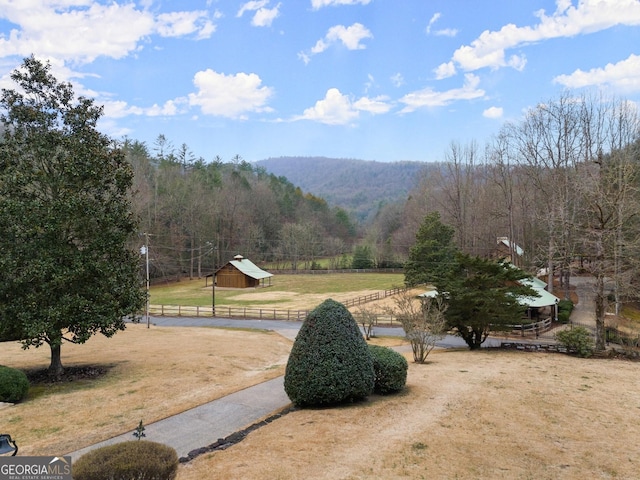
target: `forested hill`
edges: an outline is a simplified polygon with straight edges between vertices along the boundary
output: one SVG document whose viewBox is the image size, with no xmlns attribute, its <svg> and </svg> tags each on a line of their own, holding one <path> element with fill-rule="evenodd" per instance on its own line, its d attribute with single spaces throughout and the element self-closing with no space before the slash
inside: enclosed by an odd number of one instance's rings
<svg viewBox="0 0 640 480">
<path fill-rule="evenodd" d="M 265 168 L 268 172 L 278 176 L 284 176 L 292 183 L 307 191 L 323 198 L 331 205 L 339 206 L 352 213 L 360 220 L 365 220 L 376 212 L 380 205 L 406 199 L 409 191 L 417 184 L 422 170 L 430 165 L 425 163 L 404 161 L 389 163 L 351 159 L 341 159 L 321 157 L 280 157 L 257 161 L 256 165 Z"/>
</svg>

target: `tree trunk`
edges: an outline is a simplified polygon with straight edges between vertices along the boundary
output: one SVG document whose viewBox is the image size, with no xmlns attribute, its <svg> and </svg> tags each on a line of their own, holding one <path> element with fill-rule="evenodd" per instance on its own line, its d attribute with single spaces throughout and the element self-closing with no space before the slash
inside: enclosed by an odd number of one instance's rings
<svg viewBox="0 0 640 480">
<path fill-rule="evenodd" d="M 61 346 L 59 343 L 56 345 L 50 344 L 51 356 L 50 365 L 48 369 L 48 377 L 60 377 L 64 371 L 61 360 Z"/>
<path fill-rule="evenodd" d="M 596 343 L 595 347 L 596 351 L 605 351 L 605 326 L 606 304 L 606 298 L 604 284 L 604 278 L 601 274 L 596 277 L 595 305 L 596 327 Z"/>
</svg>

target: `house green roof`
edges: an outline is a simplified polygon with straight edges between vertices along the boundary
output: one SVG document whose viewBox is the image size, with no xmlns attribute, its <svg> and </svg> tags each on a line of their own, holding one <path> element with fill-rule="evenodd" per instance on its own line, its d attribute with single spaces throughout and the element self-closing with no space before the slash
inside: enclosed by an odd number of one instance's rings
<svg viewBox="0 0 640 480">
<path fill-rule="evenodd" d="M 538 293 L 539 297 L 522 296 L 518 298 L 519 304 L 537 308 L 558 304 L 559 298 L 545 290 L 546 286 L 545 282 L 535 277 L 532 277 L 527 279 L 523 279 L 518 282 L 523 285 L 528 286 L 535 290 Z"/>
</svg>

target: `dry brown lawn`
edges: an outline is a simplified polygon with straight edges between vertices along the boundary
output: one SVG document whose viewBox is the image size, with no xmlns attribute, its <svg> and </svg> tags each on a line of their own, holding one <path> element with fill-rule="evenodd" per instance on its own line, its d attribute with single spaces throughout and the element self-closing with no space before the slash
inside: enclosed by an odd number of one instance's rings
<svg viewBox="0 0 640 480">
<path fill-rule="evenodd" d="M 410 364 L 406 391 L 399 395 L 386 397 L 372 396 L 366 403 L 339 408 L 295 411 L 252 433 L 242 442 L 227 450 L 205 455 L 180 468 L 179 479 L 397 479 L 533 479 L 638 478 L 640 466 L 640 422 L 637 418 L 640 407 L 640 384 L 637 380 L 640 364 L 618 360 L 580 359 L 557 354 L 494 351 L 488 352 L 434 351 L 427 365 Z"/>
<path fill-rule="evenodd" d="M 638 417 L 640 401 L 639 363 L 620 360 L 580 359 L 558 354 L 493 351 L 472 352 L 435 350 L 426 365 L 410 364 L 407 388 L 401 394 L 385 397 L 371 396 L 366 402 L 339 408 L 295 411 L 249 434 L 243 441 L 228 449 L 204 455 L 180 467 L 178 480 L 225 479 L 480 479 L 530 479 L 637 478 L 640 467 L 640 421 Z M 133 326 L 109 340 L 96 337 L 84 346 L 63 346 L 64 364 L 112 364 L 107 376 L 72 387 L 58 387 L 36 392 L 26 402 L 0 409 L 0 426 L 18 439 L 23 454 L 47 454 L 71 451 L 135 427 L 142 418 L 145 424 L 260 381 L 282 374 L 291 343 L 274 333 L 198 328 L 169 328 Z M 2 344 L 0 364 L 22 368 L 48 365 L 47 350 L 21 350 L 17 344 Z"/>
<path fill-rule="evenodd" d="M 110 339 L 97 335 L 84 345 L 63 344 L 62 361 L 66 367 L 81 365 L 105 365 L 110 367 L 107 374 L 93 380 L 84 380 L 70 384 L 31 388 L 27 401 L 0 409 L 0 427 L 16 439 L 23 455 L 57 454 L 73 451 L 134 429 L 141 420 L 147 424 L 283 374 L 291 345 L 290 341 L 273 332 L 202 328 L 153 327 L 148 330 L 145 325 L 130 325 Z M 19 343 L 0 343 L 0 364 L 22 369 L 38 367 L 45 368 L 49 365 L 49 348 L 22 350 Z"/>
</svg>

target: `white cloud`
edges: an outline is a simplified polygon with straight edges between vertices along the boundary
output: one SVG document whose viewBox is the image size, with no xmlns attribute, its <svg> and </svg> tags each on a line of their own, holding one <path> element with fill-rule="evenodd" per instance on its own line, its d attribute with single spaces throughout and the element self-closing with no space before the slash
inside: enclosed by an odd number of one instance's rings
<svg viewBox="0 0 640 480">
<path fill-rule="evenodd" d="M 329 6 L 346 5 L 356 5 L 358 4 L 365 5 L 369 4 L 371 0 L 311 0 L 312 9 L 317 10 L 323 7 Z"/>
<path fill-rule="evenodd" d="M 554 78 L 554 82 L 570 88 L 579 88 L 591 86 L 612 86 L 619 90 L 626 92 L 635 92 L 640 91 L 640 56 L 632 54 L 626 59 L 614 64 L 610 63 L 602 68 L 594 68 L 588 71 L 584 71 L 579 69 L 568 75 L 561 75 Z"/>
<path fill-rule="evenodd" d="M 451 61 L 447 63 L 443 63 L 434 70 L 437 79 L 441 79 L 450 77 L 456 74 L 456 68 L 454 62 Z"/>
<path fill-rule="evenodd" d="M 305 63 L 309 62 L 311 55 L 321 53 L 336 43 L 341 43 L 349 50 L 357 50 L 366 49 L 365 45 L 360 42 L 367 38 L 373 38 L 373 34 L 363 25 L 359 23 L 355 23 L 347 28 L 343 25 L 337 25 L 330 28 L 324 38 L 319 40 L 311 49 L 309 53 L 300 52 L 298 55 Z"/>
<path fill-rule="evenodd" d="M 479 78 L 475 75 L 466 73 L 463 87 L 439 92 L 430 88 L 426 88 L 406 95 L 398 101 L 406 105 L 399 113 L 407 113 L 412 112 L 420 108 L 439 107 L 448 105 L 456 101 L 473 99 L 483 97 L 485 94 L 484 90 L 477 88 L 479 84 Z"/>
<path fill-rule="evenodd" d="M 387 103 L 387 98 L 382 96 L 371 99 L 363 97 L 354 102 L 348 95 L 344 95 L 336 88 L 332 88 L 327 91 L 324 99 L 317 101 L 313 107 L 305 109 L 302 115 L 293 119 L 296 120 L 311 120 L 330 125 L 347 125 L 352 123 L 359 118 L 360 111 L 364 111 L 373 114 L 379 114 L 388 112 L 392 106 Z"/>
<path fill-rule="evenodd" d="M 259 9 L 254 16 L 252 20 L 252 25 L 257 26 L 271 26 L 273 20 L 279 16 L 279 9 L 282 3 L 278 3 L 275 7 L 270 9 L 264 8 Z"/>
<path fill-rule="evenodd" d="M 140 39 L 152 33 L 154 29 L 154 18 L 145 11 L 136 10 L 134 4 L 120 5 L 79 4 L 60 6 L 51 1 L 45 1 L 31 5 L 27 2 L 12 2 L 8 0 L 2 0 L 0 6 L 4 11 L 3 17 L 20 27 L 12 29 L 8 37 L 0 38 L 0 51 L 3 56 L 16 55 L 27 56 L 34 52 L 43 57 L 51 57 L 84 62 L 91 62 L 101 55 L 119 59 L 137 49 Z"/>
<path fill-rule="evenodd" d="M 426 32 L 428 35 L 432 34 L 438 36 L 444 36 L 453 37 L 457 35 L 458 31 L 457 29 L 453 29 L 451 28 L 435 30 L 432 33 L 432 28 L 435 23 L 440 19 L 441 15 L 439 12 L 433 15 L 430 20 L 426 28 Z"/>
<path fill-rule="evenodd" d="M 181 104 L 187 104 L 187 99 L 183 98 L 179 98 L 174 100 L 170 100 L 166 102 L 161 106 L 156 104 L 147 108 L 129 105 L 124 101 L 115 101 L 109 100 L 97 102 L 104 106 L 104 117 L 111 120 L 133 115 L 154 117 L 157 116 L 174 116 L 184 112 L 180 107 Z"/>
<path fill-rule="evenodd" d="M 579 0 L 575 6 L 570 0 L 557 0 L 555 12 L 549 16 L 542 10 L 536 12 L 540 22 L 533 26 L 519 27 L 513 24 L 504 25 L 499 31 L 485 31 L 469 45 L 462 46 L 454 52 L 452 60 L 461 70 L 472 71 L 486 67 L 493 68 L 510 67 L 520 70 L 524 68 L 527 59 L 520 55 L 506 56 L 506 50 L 549 39 L 587 34 L 610 28 L 617 25 L 640 25 L 640 3 L 636 0 Z M 441 66 L 437 68 L 444 73 L 447 69 Z M 452 74 L 453 70 L 449 68 L 448 71 Z"/>
<path fill-rule="evenodd" d="M 256 112 L 267 112 L 272 110 L 266 105 L 273 92 L 270 87 L 262 86 L 260 77 L 255 74 L 238 73 L 234 75 L 227 75 L 208 69 L 198 72 L 194 77 L 194 84 L 197 88 L 197 93 L 189 94 L 189 105 L 194 106 L 199 106 L 204 114 L 239 119 L 245 119 L 247 113 Z"/>
<path fill-rule="evenodd" d="M 431 18 L 426 28 L 426 33 L 429 34 L 431 33 L 431 28 L 434 23 L 441 17 L 441 13 L 437 12 Z"/>
<path fill-rule="evenodd" d="M 129 106 L 126 101 L 107 101 L 101 102 L 104 107 L 104 116 L 109 119 L 120 118 L 131 115 L 142 115 L 144 111 L 142 108 L 138 107 Z"/>
<path fill-rule="evenodd" d="M 7 35 L 0 36 L 0 56 L 27 56 L 35 52 L 39 57 L 59 59 L 68 62 L 89 63 L 102 56 L 120 59 L 142 48 L 142 42 L 155 33 L 161 36 L 178 36 L 193 35 L 197 38 L 207 38 L 216 30 L 206 11 L 173 12 L 154 15 L 150 10 L 137 8 L 134 3 L 119 4 L 114 2 L 104 5 L 92 0 L 54 0 L 24 1 L 0 0 L 2 18 L 17 26 Z"/>
<path fill-rule="evenodd" d="M 434 31 L 433 34 L 437 36 L 455 37 L 458 33 L 457 29 L 448 28 L 446 29 L 442 29 Z"/>
<path fill-rule="evenodd" d="M 145 114 L 148 116 L 172 116 L 177 115 L 180 111 L 178 105 L 179 101 L 169 100 L 161 106 L 155 104 L 151 107 L 145 110 Z"/>
<path fill-rule="evenodd" d="M 378 96 L 373 98 L 363 97 L 354 102 L 353 105 L 356 110 L 365 111 L 374 114 L 380 114 L 387 113 L 391 109 L 391 105 L 388 102 L 389 98 L 386 96 Z"/>
<path fill-rule="evenodd" d="M 209 38 L 215 29 L 215 25 L 207 18 L 207 13 L 202 11 L 192 11 L 190 12 L 172 12 L 158 15 L 156 19 L 156 29 L 159 34 L 164 37 L 177 37 L 190 35 L 196 33 L 199 39 Z"/>
<path fill-rule="evenodd" d="M 503 115 L 503 108 L 501 107 L 495 107 L 495 106 L 487 109 L 483 111 L 483 115 L 485 118 L 496 119 L 501 118 Z"/>
<path fill-rule="evenodd" d="M 273 20 L 279 16 L 279 10 L 281 6 L 281 2 L 272 8 L 266 8 L 269 3 L 269 0 L 252 0 L 242 5 L 236 16 L 241 17 L 246 12 L 255 12 L 251 22 L 252 26 L 271 26 Z"/>
<path fill-rule="evenodd" d="M 390 79 L 392 83 L 395 87 L 399 87 L 403 85 L 404 83 L 404 78 L 402 74 L 398 72 L 390 77 Z"/>
<path fill-rule="evenodd" d="M 253 0 L 243 4 L 237 13 L 236 17 L 241 17 L 245 12 L 250 11 L 255 11 L 266 6 L 269 2 L 269 0 Z"/>
</svg>

